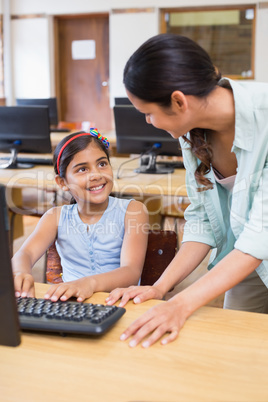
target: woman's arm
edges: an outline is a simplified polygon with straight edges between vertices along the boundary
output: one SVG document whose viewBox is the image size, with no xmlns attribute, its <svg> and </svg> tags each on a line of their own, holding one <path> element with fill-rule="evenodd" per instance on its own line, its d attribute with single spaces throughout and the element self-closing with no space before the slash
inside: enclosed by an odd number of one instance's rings
<svg viewBox="0 0 268 402">
<path fill-rule="evenodd" d="M 125 287 L 138 283 L 144 263 L 147 246 L 149 225 L 148 220 L 148 214 L 145 205 L 137 201 L 131 201 L 128 206 L 125 217 L 125 232 L 121 252 L 120 267 L 109 272 L 90 276 L 73 281 L 64 283 L 57 285 L 53 285 L 44 296 L 54 301 L 59 299 L 66 300 L 72 296 L 77 297 L 77 301 L 82 301 L 86 298 L 90 297 L 94 292 L 103 291 L 110 291 L 118 286 Z"/>
<path fill-rule="evenodd" d="M 57 207 L 49 210 L 42 216 L 33 232 L 27 239 L 21 247 L 13 257 L 12 262 L 13 273 L 14 277 L 15 293 L 17 297 L 20 296 L 24 297 L 29 296 L 34 296 L 34 281 L 31 272 L 32 272 L 32 268 L 36 261 L 45 253 L 47 249 L 56 237 L 59 217 L 61 208 Z"/>
<path fill-rule="evenodd" d="M 187 242 L 182 244 L 177 254 L 158 280 L 153 286 L 132 286 L 127 289 L 114 289 L 106 300 L 106 303 L 110 305 L 115 303 L 118 299 L 122 298 L 119 306 L 124 306 L 130 299 L 134 299 L 134 303 L 140 303 L 150 299 L 162 299 L 167 292 L 177 284 L 187 277 L 203 260 L 210 250 L 210 246 L 202 243 L 194 242 Z"/>
<path fill-rule="evenodd" d="M 148 347 L 154 343 L 164 335 L 169 332 L 169 335 L 163 338 L 161 343 L 165 344 L 175 340 L 188 317 L 200 307 L 205 305 L 210 301 L 222 294 L 240 282 L 258 267 L 261 261 L 253 257 L 238 250 L 234 250 L 223 259 L 210 271 L 203 276 L 197 281 L 165 303 L 157 305 L 149 310 L 134 322 L 130 326 L 121 336 L 121 340 L 127 339 L 132 335 L 134 335 L 129 344 L 132 347 L 136 346 L 144 337 L 149 336 L 142 344 L 143 347 Z"/>
</svg>

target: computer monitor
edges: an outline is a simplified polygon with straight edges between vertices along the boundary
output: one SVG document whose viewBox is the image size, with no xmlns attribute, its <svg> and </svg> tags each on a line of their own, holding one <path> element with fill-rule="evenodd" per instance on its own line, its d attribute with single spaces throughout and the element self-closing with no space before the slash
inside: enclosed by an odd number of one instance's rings
<svg viewBox="0 0 268 402">
<path fill-rule="evenodd" d="M 130 102 L 129 98 L 125 97 L 116 97 L 114 98 L 115 102 L 115 105 L 132 105 L 131 100 Z"/>
<path fill-rule="evenodd" d="M 11 346 L 18 346 L 20 343 L 20 334 L 19 330 L 20 328 L 17 311 L 17 306 L 15 296 L 13 277 L 11 265 L 11 260 L 9 244 L 9 228 L 5 194 L 5 187 L 0 184 L 0 253 L 1 257 L 0 268 L 0 339 L 0 345 Z"/>
<path fill-rule="evenodd" d="M 179 141 L 173 138 L 170 134 L 163 130 L 154 127 L 153 125 L 146 122 L 144 114 L 140 113 L 133 105 L 116 105 L 114 108 L 114 114 L 116 137 L 117 153 L 141 154 L 141 167 L 135 171 L 142 173 L 169 173 L 175 170 L 171 167 L 157 165 L 156 159 L 157 155 L 176 156 L 182 156 Z"/>
<path fill-rule="evenodd" d="M 49 123 L 48 108 L 47 106 L 30 106 L 26 107 L 16 106 L 2 106 L 0 109 L 0 152 L 11 153 L 10 158 L 6 161 L 7 158 L 0 158 L 0 168 L 23 168 L 32 167 L 32 165 L 20 164 L 17 163 L 17 156 L 18 152 L 35 153 L 51 153 L 52 151 L 51 147 Z"/>
<path fill-rule="evenodd" d="M 49 111 L 49 114 L 50 126 L 55 127 L 58 125 L 58 118 L 57 101 L 56 97 L 51 97 L 53 98 L 38 98 L 40 99 L 35 98 L 29 99 L 30 98 L 20 99 L 16 99 L 16 104 L 19 106 L 47 106 Z"/>
</svg>

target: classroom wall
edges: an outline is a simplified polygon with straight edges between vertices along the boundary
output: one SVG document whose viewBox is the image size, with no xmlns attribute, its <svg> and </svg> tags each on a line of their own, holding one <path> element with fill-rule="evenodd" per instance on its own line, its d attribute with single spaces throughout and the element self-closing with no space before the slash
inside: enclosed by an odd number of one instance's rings
<svg viewBox="0 0 268 402">
<path fill-rule="evenodd" d="M 42 97 L 55 96 L 52 15 L 106 12 L 110 14 L 110 97 L 121 96 L 125 95 L 122 79 L 123 69 L 126 61 L 136 48 L 149 37 L 159 33 L 159 9 L 165 7 L 181 7 L 213 5 L 252 4 L 252 1 L 244 0 L 235 0 L 231 1 L 217 0 L 142 0 L 98 0 L 98 3 L 94 0 L 11 0 L 10 10 L 13 17 L 11 24 L 13 74 L 13 98 L 20 97 Z M 268 55 L 267 51 L 268 29 L 268 1 L 258 0 L 256 36 L 255 73 L 255 81 L 268 81 Z M 23 16 L 29 18 L 14 19 L 14 16 Z M 37 13 L 40 18 L 33 18 Z M 127 8 L 128 12 L 121 12 Z M 27 64 L 31 60 L 30 68 Z"/>
</svg>

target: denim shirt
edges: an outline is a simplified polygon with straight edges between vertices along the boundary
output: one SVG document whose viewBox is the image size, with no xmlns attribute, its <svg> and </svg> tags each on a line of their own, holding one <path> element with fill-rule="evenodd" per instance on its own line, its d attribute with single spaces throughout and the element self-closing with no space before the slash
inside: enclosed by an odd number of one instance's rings
<svg viewBox="0 0 268 402">
<path fill-rule="evenodd" d="M 190 241 L 200 242 L 210 245 L 213 249 L 211 256 L 209 269 L 214 266 L 234 248 L 263 261 L 256 270 L 263 282 L 268 288 L 268 84 L 251 82 L 239 83 L 223 77 L 219 84 L 223 86 L 230 85 L 233 92 L 235 107 L 235 136 L 232 149 L 236 156 L 238 168 L 231 198 L 230 193 L 215 182 L 214 174 L 211 170 L 206 176 L 214 185 L 213 189 L 198 193 L 195 189 L 199 186 L 194 177 L 194 173 L 200 161 L 193 155 L 188 144 L 181 137 L 180 139 L 186 170 L 186 181 L 188 196 L 191 202 L 185 213 L 186 225 L 185 223 L 183 242 Z M 232 233 L 227 232 L 226 220 L 228 221 Z"/>
</svg>

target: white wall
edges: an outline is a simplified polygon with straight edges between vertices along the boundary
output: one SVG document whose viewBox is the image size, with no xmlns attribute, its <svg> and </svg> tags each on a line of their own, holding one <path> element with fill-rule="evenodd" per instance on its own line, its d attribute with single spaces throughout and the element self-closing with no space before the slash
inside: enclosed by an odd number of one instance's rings
<svg viewBox="0 0 268 402">
<path fill-rule="evenodd" d="M 14 62 L 13 65 L 13 74 L 14 92 L 15 98 L 25 98 L 51 97 L 51 88 L 50 83 L 51 77 L 50 72 L 50 55 L 48 43 L 49 43 L 49 30 L 48 17 L 43 18 L 37 18 L 13 20 L 11 23 L 12 34 L 12 42 L 14 43 L 12 57 Z"/>
<path fill-rule="evenodd" d="M 255 46 L 255 80 L 262 82 L 268 82 L 268 53 L 267 49 L 268 37 L 268 3 L 266 3 L 265 7 L 261 8 L 261 7 L 257 9 L 256 37 Z"/>
<path fill-rule="evenodd" d="M 169 7 L 184 7 L 214 5 L 250 4 L 255 3 L 251 0 L 10 0 L 12 5 L 11 8 L 13 14 L 28 14 L 35 13 L 62 14 L 75 13 L 108 11 L 114 9 L 137 8 L 141 8 L 154 7 L 158 8 Z M 258 3 L 263 3 L 268 0 L 259 0 Z"/>
<path fill-rule="evenodd" d="M 152 12 L 148 12 L 123 14 L 111 13 L 110 16 L 110 91 L 111 105 L 115 96 L 126 96 L 124 86 L 122 82 L 123 76 L 123 69 L 128 59 L 131 55 L 144 41 L 158 33 L 158 13 L 154 11 Z M 144 30 L 140 28 L 144 26 Z"/>
<path fill-rule="evenodd" d="M 41 18 L 35 18 L 13 19 L 11 24 L 12 30 L 12 55 L 14 68 L 13 77 L 13 97 L 26 96 L 33 96 L 43 97 L 55 95 L 54 78 L 53 43 L 52 39 L 53 35 L 51 20 L 52 15 L 103 12 L 110 13 L 110 95 L 112 100 L 115 96 L 124 96 L 125 92 L 122 83 L 123 68 L 128 58 L 138 46 L 148 38 L 159 32 L 159 8 L 167 7 L 242 4 L 252 4 L 251 0 L 236 0 L 230 1 L 216 0 L 104 0 L 11 0 L 11 15 L 26 15 L 41 14 Z M 257 3 L 261 6 L 257 11 L 255 70 L 255 81 L 268 81 L 268 54 L 267 50 L 268 28 L 267 1 L 262 0 Z M 143 12 L 127 13 L 119 13 L 119 9 L 142 8 Z M 30 58 L 31 62 L 30 68 L 26 68 L 26 64 Z"/>
</svg>

